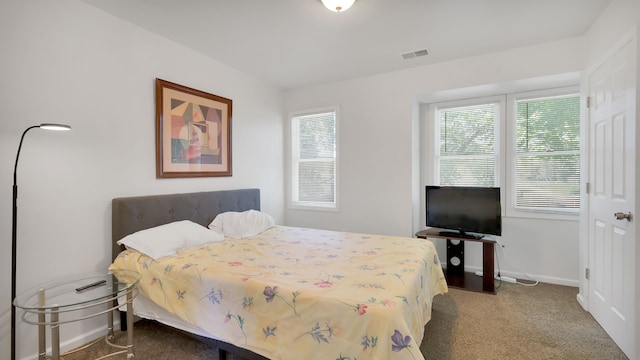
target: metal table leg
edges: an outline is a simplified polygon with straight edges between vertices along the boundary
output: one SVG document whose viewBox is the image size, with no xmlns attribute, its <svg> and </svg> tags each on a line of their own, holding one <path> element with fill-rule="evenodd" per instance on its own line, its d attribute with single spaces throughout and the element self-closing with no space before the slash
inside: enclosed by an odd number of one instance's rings
<svg viewBox="0 0 640 360">
<path fill-rule="evenodd" d="M 59 325 L 59 308 L 54 306 L 51 310 L 51 332 L 52 354 L 52 360 L 60 360 L 60 348 Z"/>
<path fill-rule="evenodd" d="M 128 323 L 127 332 L 128 339 L 127 342 L 127 349 L 128 347 L 127 358 L 131 360 L 134 356 L 133 349 L 133 308 L 132 304 L 133 300 L 133 293 L 134 289 L 130 289 L 126 294 L 127 304 L 127 325 Z"/>
<path fill-rule="evenodd" d="M 41 309 L 45 307 L 45 293 L 44 289 L 39 289 L 38 294 L 38 304 L 41 308 L 38 312 L 38 338 L 39 342 L 38 351 L 38 360 L 46 360 L 46 320 L 45 311 Z"/>
</svg>

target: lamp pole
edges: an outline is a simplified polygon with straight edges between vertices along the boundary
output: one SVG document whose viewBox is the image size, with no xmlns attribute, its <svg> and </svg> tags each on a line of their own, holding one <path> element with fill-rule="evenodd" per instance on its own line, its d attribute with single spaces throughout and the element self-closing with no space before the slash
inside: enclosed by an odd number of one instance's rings
<svg viewBox="0 0 640 360">
<path fill-rule="evenodd" d="M 16 310 L 13 302 L 16 296 L 16 275 L 17 261 L 16 257 L 17 251 L 17 196 L 18 192 L 17 181 L 17 170 L 19 157 L 25 135 L 32 129 L 37 128 L 48 130 L 61 130 L 66 131 L 71 130 L 71 126 L 60 124 L 43 123 L 43 124 L 28 127 L 22 134 L 18 148 L 14 167 L 13 182 L 13 206 L 12 229 L 12 273 L 11 296 L 11 360 L 15 360 L 16 356 L 15 336 L 16 328 Z"/>
</svg>

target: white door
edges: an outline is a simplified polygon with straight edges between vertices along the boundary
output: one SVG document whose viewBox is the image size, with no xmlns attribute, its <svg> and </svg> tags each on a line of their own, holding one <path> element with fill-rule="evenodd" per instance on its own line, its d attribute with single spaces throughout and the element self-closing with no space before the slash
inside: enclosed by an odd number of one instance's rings
<svg viewBox="0 0 640 360">
<path fill-rule="evenodd" d="M 588 110 L 589 134 L 588 180 L 590 184 L 588 218 L 589 266 L 589 311 L 630 359 L 636 359 L 640 354 L 635 354 L 634 341 L 636 332 L 635 323 L 635 246 L 635 164 L 636 145 L 635 130 L 635 93 L 636 89 L 635 70 L 635 41 L 629 40 L 622 45 L 600 66 L 588 75 L 589 106 Z"/>
</svg>

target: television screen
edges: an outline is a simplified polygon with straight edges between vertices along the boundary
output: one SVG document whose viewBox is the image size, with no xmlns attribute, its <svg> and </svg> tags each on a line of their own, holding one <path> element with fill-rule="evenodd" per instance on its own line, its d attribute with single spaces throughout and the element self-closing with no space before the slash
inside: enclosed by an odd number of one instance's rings
<svg viewBox="0 0 640 360">
<path fill-rule="evenodd" d="M 480 237 L 485 234 L 496 235 L 501 235 L 501 217 L 500 188 L 480 187 L 433 186 L 426 186 L 425 192 L 426 198 L 426 226 L 449 230 L 448 235 L 455 235 L 461 237 Z"/>
</svg>

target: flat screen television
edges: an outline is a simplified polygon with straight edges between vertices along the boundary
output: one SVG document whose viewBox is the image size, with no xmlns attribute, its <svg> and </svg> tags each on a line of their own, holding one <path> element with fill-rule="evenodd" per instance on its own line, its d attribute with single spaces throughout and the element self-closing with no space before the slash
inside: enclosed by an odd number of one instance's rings
<svg viewBox="0 0 640 360">
<path fill-rule="evenodd" d="M 426 202 L 426 226 L 443 229 L 439 234 L 467 238 L 480 238 L 487 234 L 501 236 L 501 213 L 500 188 L 494 187 L 471 187 L 449 186 L 426 186 L 425 192 Z"/>
</svg>

